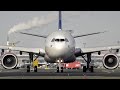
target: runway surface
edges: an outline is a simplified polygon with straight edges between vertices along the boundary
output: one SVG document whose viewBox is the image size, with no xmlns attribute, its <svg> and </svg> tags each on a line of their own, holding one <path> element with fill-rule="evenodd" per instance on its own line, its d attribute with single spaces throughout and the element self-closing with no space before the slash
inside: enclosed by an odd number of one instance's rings
<svg viewBox="0 0 120 90">
<path fill-rule="evenodd" d="M 33 70 L 30 70 L 32 71 L 28 73 L 27 74 L 26 69 L 14 69 L 12 70 L 0 69 L 0 79 L 120 79 L 120 69 L 113 70 L 99 69 L 95 69 L 93 73 L 89 72 L 89 71 L 85 73 L 82 72 L 82 69 L 77 69 L 79 70 L 74 69 L 73 70 L 71 69 L 67 69 L 63 71 L 65 72 L 61 73 L 57 73 L 56 70 L 57 69 L 38 69 L 38 72 L 33 72 Z"/>
</svg>

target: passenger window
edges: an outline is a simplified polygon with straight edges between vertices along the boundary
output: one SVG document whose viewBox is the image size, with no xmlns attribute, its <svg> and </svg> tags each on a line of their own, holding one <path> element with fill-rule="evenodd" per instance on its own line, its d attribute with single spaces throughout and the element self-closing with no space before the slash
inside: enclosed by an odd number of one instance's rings
<svg viewBox="0 0 120 90">
<path fill-rule="evenodd" d="M 60 39 L 61 42 L 66 41 L 64 39 Z"/>
<path fill-rule="evenodd" d="M 55 41 L 59 42 L 59 39 L 55 39 Z"/>
</svg>

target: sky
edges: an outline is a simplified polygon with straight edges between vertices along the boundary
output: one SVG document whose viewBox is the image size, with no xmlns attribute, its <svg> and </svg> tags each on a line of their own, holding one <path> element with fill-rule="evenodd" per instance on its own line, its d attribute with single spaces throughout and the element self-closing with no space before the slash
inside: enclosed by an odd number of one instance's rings
<svg viewBox="0 0 120 90">
<path fill-rule="evenodd" d="M 120 41 L 120 11 L 62 11 L 62 25 L 63 23 L 62 29 L 65 30 L 73 30 L 73 31 L 72 35 L 78 35 L 90 33 L 103 31 L 107 31 L 106 33 L 98 34 L 100 35 L 95 35 L 84 37 L 77 38 L 75 39 L 76 43 L 76 47 L 84 47 L 85 44 L 85 47 L 92 47 L 116 45 L 120 44 L 117 42 Z M 44 20 L 44 22 L 50 21 L 48 22 L 50 23 L 46 23 L 39 26 L 40 27 L 24 30 L 21 31 L 24 32 L 42 35 L 47 35 L 52 33 L 53 32 L 58 30 L 58 11 L 0 11 L 0 45 L 6 45 L 7 37 L 8 32 L 16 25 L 29 22 L 35 18 L 41 18 L 38 20 Z M 16 46 L 30 47 L 34 48 L 45 48 L 45 40 L 44 38 L 36 37 L 20 34 L 19 31 L 16 31 L 16 32 L 9 34 L 10 42 L 14 42 L 21 41 Z M 54 15 L 53 16 L 52 18 L 51 17 L 49 18 L 50 15 Z"/>
</svg>

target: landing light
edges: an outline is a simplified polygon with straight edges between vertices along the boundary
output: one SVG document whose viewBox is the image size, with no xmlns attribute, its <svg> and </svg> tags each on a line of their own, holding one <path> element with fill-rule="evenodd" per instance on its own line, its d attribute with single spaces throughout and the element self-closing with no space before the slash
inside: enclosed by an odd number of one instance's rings
<svg viewBox="0 0 120 90">
<path fill-rule="evenodd" d="M 63 62 L 63 60 L 57 60 L 57 62 Z"/>
<path fill-rule="evenodd" d="M 59 62 L 59 60 L 56 61 Z"/>
</svg>

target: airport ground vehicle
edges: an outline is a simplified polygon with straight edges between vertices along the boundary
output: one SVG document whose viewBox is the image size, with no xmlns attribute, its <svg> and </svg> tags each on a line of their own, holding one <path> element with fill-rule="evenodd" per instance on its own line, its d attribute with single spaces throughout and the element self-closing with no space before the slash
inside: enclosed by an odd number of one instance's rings
<svg viewBox="0 0 120 90">
<path fill-rule="evenodd" d="M 81 65 L 79 61 L 74 61 L 76 62 L 66 63 L 64 64 L 64 68 L 67 69 L 77 69 L 81 68 Z"/>
</svg>

